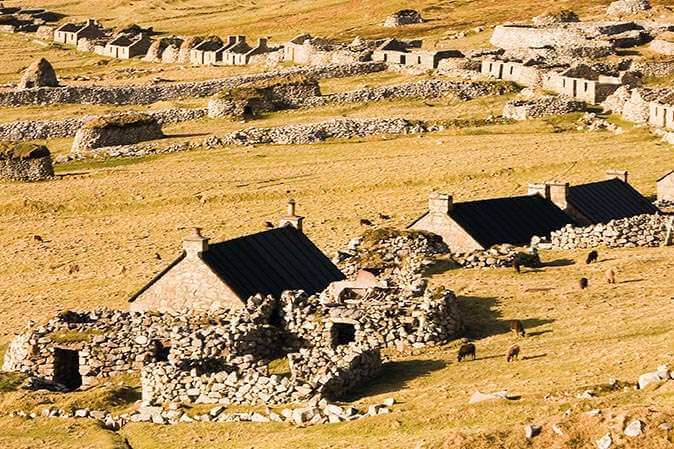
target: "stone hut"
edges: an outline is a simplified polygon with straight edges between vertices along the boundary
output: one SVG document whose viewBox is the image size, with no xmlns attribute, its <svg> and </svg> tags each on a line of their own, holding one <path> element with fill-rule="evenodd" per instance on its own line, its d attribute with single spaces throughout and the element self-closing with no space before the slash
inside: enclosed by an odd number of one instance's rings
<svg viewBox="0 0 674 449">
<path fill-rule="evenodd" d="M 291 200 L 287 216 L 283 217 L 278 228 L 217 243 L 211 243 L 197 229 L 183 241 L 183 253 L 140 290 L 129 299 L 131 311 L 156 310 L 165 311 L 185 309 L 212 310 L 223 308 L 243 308 L 249 297 L 259 294 L 279 297 L 285 290 L 302 290 L 310 295 L 322 291 L 332 282 L 344 279 L 344 275 L 309 239 L 302 231 L 303 218 L 295 215 L 295 203 Z"/>
<path fill-rule="evenodd" d="M 88 19 L 86 22 L 77 24 L 73 23 L 67 23 L 58 28 L 54 32 L 54 41 L 59 43 L 77 46 L 79 40 L 84 38 L 92 40 L 100 38 L 105 35 L 105 31 L 102 25 L 95 19 Z"/>
<path fill-rule="evenodd" d="M 674 169 L 657 180 L 657 198 L 658 202 L 670 203 L 674 204 Z"/>
<path fill-rule="evenodd" d="M 159 139 L 164 137 L 161 127 L 157 120 L 149 115 L 137 113 L 123 113 L 98 117 L 86 121 L 77 132 L 72 147 L 72 153 L 80 153 L 104 147 L 135 144 L 143 141 Z"/>
<path fill-rule="evenodd" d="M 314 37 L 309 34 L 305 33 L 297 36 L 283 45 L 283 60 L 297 64 L 316 65 L 342 64 L 369 61 L 375 48 L 383 42 L 375 40 L 365 40 L 357 37 L 349 44 L 340 43 L 332 39 L 320 37 Z"/>
<path fill-rule="evenodd" d="M 153 41 L 146 33 L 140 33 L 135 35 L 123 34 L 119 35 L 107 43 L 105 47 L 105 54 L 110 57 L 118 59 L 129 59 L 140 56 L 146 55 Z"/>
<path fill-rule="evenodd" d="M 657 214 L 659 210 L 628 183 L 628 172 L 619 170 L 607 170 L 606 180 L 572 186 L 567 182 L 549 182 L 529 184 L 529 194 L 537 193 L 543 197 L 548 199 L 570 216 L 576 224 L 583 226 L 602 223 L 644 214 Z"/>
<path fill-rule="evenodd" d="M 389 39 L 379 46 L 372 54 L 372 60 L 411 67 L 417 67 L 422 69 L 431 70 L 437 68 L 440 61 L 444 59 L 455 58 L 463 58 L 464 55 L 458 50 L 421 50 L 422 41 L 403 41 L 396 39 Z"/>
<path fill-rule="evenodd" d="M 45 146 L 28 143 L 14 143 L 0 142 L 0 179 L 15 181 L 38 181 L 51 178 L 54 174 L 50 153 Z"/>
<path fill-rule="evenodd" d="M 308 98 L 315 97 L 321 95 L 319 84 L 317 80 L 301 75 L 287 75 L 250 82 L 231 89 L 224 90 L 211 99 L 208 106 L 210 118 L 231 117 L 250 119 L 263 113 L 298 107 Z"/>
<path fill-rule="evenodd" d="M 608 6 L 607 11 L 607 15 L 612 16 L 617 16 L 637 14 L 638 13 L 649 10 L 651 9 L 651 5 L 650 0 L 618 0 L 613 2 Z"/>
<path fill-rule="evenodd" d="M 18 89 L 28 89 L 46 87 L 58 87 L 59 83 L 55 71 L 50 63 L 46 59 L 42 58 L 32 63 L 24 72 L 18 85 Z"/>
<path fill-rule="evenodd" d="M 424 20 L 419 12 L 415 10 L 409 9 L 403 9 L 405 10 L 400 10 L 394 13 L 385 19 L 383 26 L 391 28 L 396 27 L 413 24 L 423 23 Z"/>
<path fill-rule="evenodd" d="M 432 193 L 429 198 L 429 208 L 427 212 L 408 226 L 408 228 L 434 233 L 440 236 L 453 253 L 467 253 L 478 250 L 486 250 L 497 244 L 528 245 L 534 236 L 549 237 L 551 232 L 574 222 L 549 200 L 539 195 L 532 195 L 500 198 L 454 203 L 451 195 L 436 193 Z"/>
</svg>

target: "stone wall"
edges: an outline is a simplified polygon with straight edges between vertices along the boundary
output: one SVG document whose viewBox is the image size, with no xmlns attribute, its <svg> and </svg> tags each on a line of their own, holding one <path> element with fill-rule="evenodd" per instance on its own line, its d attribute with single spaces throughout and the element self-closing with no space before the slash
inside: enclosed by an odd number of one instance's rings
<svg viewBox="0 0 674 449">
<path fill-rule="evenodd" d="M 512 267 L 516 259 L 521 266 L 536 267 L 540 266 L 541 261 L 536 250 L 532 248 L 518 248 L 508 244 L 500 244 L 492 247 L 486 250 L 480 250 L 467 253 L 457 254 L 452 254 L 452 258 L 456 263 L 465 268 L 499 268 Z"/>
<path fill-rule="evenodd" d="M 508 101 L 504 107 L 503 114 L 504 117 L 516 120 L 524 120 L 554 115 L 560 115 L 575 112 L 580 112 L 586 110 L 586 106 L 583 102 L 574 100 L 561 96 L 543 96 L 535 99 L 519 99 Z"/>
<path fill-rule="evenodd" d="M 4 179 L 14 181 L 37 181 L 47 179 L 54 175 L 51 157 L 48 155 L 40 157 L 24 159 L 16 158 L 0 159 L 0 179 Z"/>
<path fill-rule="evenodd" d="M 663 245 L 666 239 L 668 226 L 672 227 L 672 216 L 652 215 L 645 214 L 618 220 L 613 220 L 605 224 L 600 224 L 583 227 L 576 227 L 569 225 L 558 231 L 551 233 L 551 242 L 553 247 L 564 249 L 589 248 L 601 246 L 614 247 L 651 247 Z"/>
<path fill-rule="evenodd" d="M 293 74 L 301 74 L 317 79 L 347 77 L 362 75 L 386 70 L 386 64 L 370 62 L 339 65 L 334 65 L 311 67 L 301 67 L 280 71 L 274 71 L 215 80 L 159 85 L 111 87 L 91 86 L 73 86 L 53 88 L 43 88 L 18 91 L 0 91 L 0 106 L 16 106 L 34 104 L 83 103 L 94 104 L 147 104 L 184 98 L 213 96 L 224 89 L 238 86 L 249 82 Z"/>
<path fill-rule="evenodd" d="M 25 140 L 38 140 L 71 137 L 75 136 L 77 132 L 91 117 L 76 117 L 59 120 L 29 120 L 0 123 L 0 140 L 16 141 Z M 171 108 L 146 113 L 161 125 L 176 123 L 204 118 L 207 114 L 207 108 L 186 109 L 188 108 Z"/>
</svg>

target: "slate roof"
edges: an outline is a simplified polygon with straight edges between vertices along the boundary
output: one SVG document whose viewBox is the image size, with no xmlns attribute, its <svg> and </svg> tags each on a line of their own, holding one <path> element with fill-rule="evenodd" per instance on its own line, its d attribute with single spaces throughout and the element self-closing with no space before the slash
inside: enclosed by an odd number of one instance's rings
<svg viewBox="0 0 674 449">
<path fill-rule="evenodd" d="M 218 243 L 209 244 L 208 250 L 199 256 L 216 275 L 244 301 L 255 294 L 279 296 L 286 290 L 303 290 L 308 294 L 318 293 L 326 288 L 331 282 L 345 279 L 343 273 L 314 244 L 305 234 L 290 225 Z M 185 257 L 183 253 L 136 294 L 129 299 L 131 303 Z"/>
<path fill-rule="evenodd" d="M 66 23 L 57 29 L 57 31 L 75 33 L 81 30 L 84 26 L 84 24 L 83 24 Z"/>
<path fill-rule="evenodd" d="M 120 35 L 107 44 L 111 46 L 128 47 L 135 43 L 137 39 L 132 40 L 131 38 L 125 35 Z"/>
<path fill-rule="evenodd" d="M 452 210 L 448 215 L 479 243 L 486 248 L 502 243 L 509 243 L 515 245 L 524 245 L 529 244 L 533 236 L 547 237 L 552 232 L 574 222 L 567 215 L 551 202 L 539 195 L 522 196 L 491 199 L 454 203 Z"/>
<path fill-rule="evenodd" d="M 222 49 L 226 45 L 222 41 L 216 40 L 206 40 L 195 46 L 194 50 L 206 52 L 211 51 L 217 51 Z"/>
<path fill-rule="evenodd" d="M 642 214 L 653 214 L 659 212 L 657 208 L 630 185 L 618 179 L 612 179 L 579 185 L 570 187 L 567 199 L 568 203 L 593 224 L 600 223 L 605 223 L 612 220 L 624 218 Z"/>
</svg>

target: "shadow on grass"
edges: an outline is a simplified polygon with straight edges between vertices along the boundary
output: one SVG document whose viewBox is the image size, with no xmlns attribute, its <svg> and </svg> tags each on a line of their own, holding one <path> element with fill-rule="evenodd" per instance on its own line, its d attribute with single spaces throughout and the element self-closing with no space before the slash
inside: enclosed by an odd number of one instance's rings
<svg viewBox="0 0 674 449">
<path fill-rule="evenodd" d="M 543 267 L 560 267 L 573 265 L 576 263 L 574 260 L 566 258 L 562 258 L 554 260 L 550 261 L 544 262 L 540 265 Z"/>
<path fill-rule="evenodd" d="M 433 372 L 444 368 L 448 364 L 441 360 L 423 359 L 425 360 L 414 360 L 392 361 L 384 363 L 381 371 L 379 375 L 362 386 L 353 390 L 347 395 L 341 398 L 346 401 L 354 401 L 368 396 L 398 391 L 406 387 L 407 383 L 411 380 L 428 375 Z"/>
<path fill-rule="evenodd" d="M 500 311 L 495 309 L 499 303 L 498 299 L 491 297 L 460 296 L 459 301 L 461 313 L 464 318 L 465 329 L 464 336 L 472 340 L 476 340 L 495 335 L 507 333 L 511 332 L 510 324 L 510 320 L 520 319 L 527 333 L 530 329 L 547 324 L 551 323 L 555 320 L 548 319 L 513 317 L 504 320 Z"/>
</svg>

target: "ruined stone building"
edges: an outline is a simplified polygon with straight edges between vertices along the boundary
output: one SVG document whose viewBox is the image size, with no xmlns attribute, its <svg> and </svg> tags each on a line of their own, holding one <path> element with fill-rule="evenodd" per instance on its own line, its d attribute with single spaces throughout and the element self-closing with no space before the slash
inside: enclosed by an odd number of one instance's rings
<svg viewBox="0 0 674 449">
<path fill-rule="evenodd" d="M 667 173 L 657 180 L 656 187 L 657 185 L 657 200 L 664 202 L 670 202 L 674 203 L 674 170 Z"/>
<path fill-rule="evenodd" d="M 444 59 L 453 58 L 461 58 L 464 56 L 459 50 L 421 50 L 422 41 L 403 41 L 396 39 L 389 39 L 379 46 L 372 54 L 372 60 L 431 70 L 437 68 L 440 61 Z"/>
<path fill-rule="evenodd" d="M 86 22 L 77 24 L 73 23 L 67 23 L 58 28 L 54 32 L 54 41 L 59 43 L 77 46 L 79 40 L 84 38 L 92 40 L 102 37 L 105 33 L 105 31 L 101 24 L 96 19 L 88 19 Z"/>
<path fill-rule="evenodd" d="M 674 94 L 667 95 L 649 103 L 649 124 L 657 127 L 671 129 L 669 130 L 674 130 Z"/>
<path fill-rule="evenodd" d="M 544 83 L 544 87 L 560 94 L 582 101 L 592 104 L 598 104 L 604 101 L 608 96 L 612 94 L 623 84 L 634 84 L 637 80 L 625 79 L 625 75 L 621 74 L 618 76 L 606 76 L 587 66 L 583 65 L 579 65 L 568 69 L 558 74 L 553 72 L 549 76 Z"/>
<path fill-rule="evenodd" d="M 287 216 L 282 219 L 278 228 L 213 244 L 197 230 L 183 241 L 183 253 L 131 298 L 131 310 L 158 310 L 162 311 L 186 309 L 213 310 L 224 307 L 241 309 L 249 297 L 257 294 L 279 296 L 285 290 L 302 290 L 309 294 L 320 292 L 332 282 L 344 279 L 344 275 L 311 241 L 302 231 L 303 218 L 295 215 L 294 202 L 290 202 Z"/>
<path fill-rule="evenodd" d="M 441 236 L 452 252 L 463 253 L 479 250 L 488 249 L 494 245 L 504 243 L 516 245 L 528 245 L 534 236 L 547 237 L 551 232 L 573 222 L 572 220 L 550 201 L 538 195 L 498 198 L 455 203 L 451 195 L 432 193 L 429 198 L 429 211 L 409 225 L 409 228 L 431 232 Z"/>
<path fill-rule="evenodd" d="M 610 221 L 645 214 L 654 214 L 660 212 L 657 208 L 628 183 L 628 175 L 627 171 L 608 170 L 605 180 L 572 186 L 567 182 L 549 182 L 537 184 L 529 184 L 529 193 L 537 193 L 551 201 L 571 217 L 576 224 L 584 226 L 592 224 L 606 223 Z"/>
<path fill-rule="evenodd" d="M 513 82 L 523 86 L 530 87 L 541 86 L 545 71 L 541 67 L 535 66 L 528 66 L 520 62 L 495 60 L 496 59 L 486 59 L 481 62 L 481 73 L 495 78 Z"/>
<path fill-rule="evenodd" d="M 152 39 L 144 33 L 139 33 L 139 34 L 132 36 L 124 34 L 118 36 L 106 44 L 104 52 L 106 56 L 118 59 L 128 59 L 146 55 L 152 43 Z"/>
</svg>

